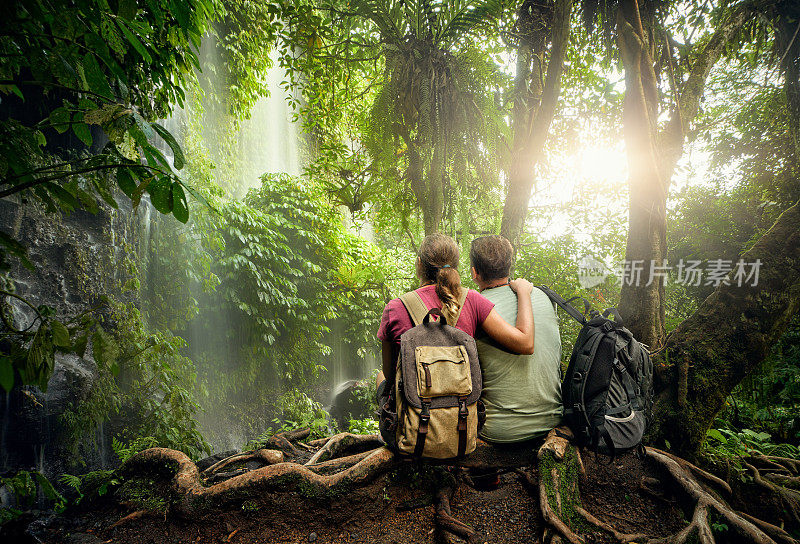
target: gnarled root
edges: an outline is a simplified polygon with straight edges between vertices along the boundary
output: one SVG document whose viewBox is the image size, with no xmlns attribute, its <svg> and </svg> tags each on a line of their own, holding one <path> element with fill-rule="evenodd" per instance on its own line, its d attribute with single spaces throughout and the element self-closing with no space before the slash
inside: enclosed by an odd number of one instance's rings
<svg viewBox="0 0 800 544">
<path fill-rule="evenodd" d="M 288 455 L 295 456 L 299 454 L 300 452 L 297 446 L 293 443 L 306 438 L 310 435 L 310 429 L 308 428 L 301 429 L 279 433 L 269 438 L 264 444 L 265 449 L 279 450 Z"/>
<path fill-rule="evenodd" d="M 385 448 L 377 449 L 353 465 L 340 472 L 329 475 L 319 474 L 302 465 L 284 462 L 257 469 L 208 487 L 202 486 L 198 469 L 188 456 L 179 451 L 162 448 L 152 448 L 134 455 L 120 467 L 119 472 L 122 477 L 136 476 L 144 472 L 162 472 L 166 467 L 172 474 L 172 487 L 178 498 L 176 509 L 180 514 L 191 515 L 209 508 L 218 508 L 241 502 L 245 499 L 257 497 L 265 492 L 298 490 L 305 496 L 319 498 L 333 498 L 354 487 L 365 484 L 394 467 L 397 462 L 393 453 Z"/>
<path fill-rule="evenodd" d="M 745 461 L 744 464 L 753 476 L 755 484 L 775 494 L 779 497 L 784 509 L 792 518 L 797 525 L 800 525 L 800 492 L 790 488 L 798 481 L 796 477 L 787 476 L 783 474 L 772 474 L 762 475 L 761 471 L 753 465 Z"/>
<path fill-rule="evenodd" d="M 372 453 L 373 449 L 363 452 L 344 457 L 339 457 L 311 465 L 306 464 L 307 468 L 319 474 L 331 474 L 350 467 L 354 465 L 362 460 Z"/>
<path fill-rule="evenodd" d="M 545 522 L 558 534 L 572 544 L 583 544 L 584 540 L 571 528 L 567 521 L 572 515 L 572 505 L 579 504 L 580 500 L 577 478 L 583 466 L 582 462 L 578 464 L 577 457 L 577 450 L 571 447 L 569 439 L 572 435 L 566 427 L 551 430 L 537 454 L 539 466 L 539 499 L 541 512 Z M 565 477 L 562 478 L 558 465 L 563 465 Z M 569 513 L 564 511 L 565 505 L 570 509 Z M 570 452 L 576 453 L 567 459 Z"/>
<path fill-rule="evenodd" d="M 216 463 L 203 471 L 203 476 L 212 475 L 217 473 L 224 468 L 232 464 L 251 461 L 260 461 L 267 465 L 279 463 L 284 461 L 284 454 L 282 451 L 267 449 L 262 449 L 251 452 L 247 452 L 231 456 Z"/>
<path fill-rule="evenodd" d="M 579 452 L 571 447 L 563 432 L 554 430 L 549 435 L 538 453 L 540 478 L 539 485 L 540 508 L 545 521 L 550 530 L 572 544 L 583 544 L 585 540 L 578 527 L 590 525 L 608 533 L 621 543 L 633 542 L 651 544 L 682 544 L 688 541 L 695 541 L 705 544 L 715 544 L 712 520 L 718 519 L 728 526 L 729 535 L 736 535 L 740 541 L 762 544 L 773 544 L 777 541 L 788 544 L 796 544 L 795 540 L 783 529 L 735 511 L 714 494 L 703 487 L 697 478 L 725 492 L 730 492 L 730 486 L 723 480 L 678 457 L 654 448 L 647 448 L 647 457 L 667 474 L 683 498 L 683 502 L 693 510 L 690 523 L 679 532 L 668 536 L 651 538 L 644 534 L 631 534 L 620 532 L 582 507 L 577 482 Z M 765 485 L 774 485 L 767 481 Z"/>
<path fill-rule="evenodd" d="M 345 432 L 330 437 L 314 455 L 309 460 L 305 466 L 310 466 L 337 457 L 350 450 L 358 449 L 365 450 L 374 449 L 383 445 L 377 434 L 371 435 L 361 435 Z"/>
<path fill-rule="evenodd" d="M 455 480 L 448 485 L 443 486 L 436 491 L 435 498 L 435 519 L 437 526 L 442 534 L 442 539 L 446 542 L 453 542 L 452 535 L 459 537 L 464 540 L 469 544 L 480 542 L 477 532 L 470 526 L 453 517 L 451 511 L 450 502 L 457 486 L 457 482 Z"/>
<path fill-rule="evenodd" d="M 694 511 L 692 522 L 681 532 L 666 539 L 657 539 L 649 541 L 654 543 L 663 542 L 683 542 L 693 533 L 697 533 L 698 539 L 704 543 L 715 543 L 710 525 L 709 518 L 711 510 L 724 520 L 729 530 L 738 534 L 741 539 L 760 544 L 774 544 L 774 540 L 755 524 L 736 512 L 711 493 L 705 490 L 686 468 L 671 457 L 653 448 L 647 448 L 647 456 L 657 464 L 664 468 L 671 478 L 688 498 L 688 502 L 694 504 Z"/>
</svg>

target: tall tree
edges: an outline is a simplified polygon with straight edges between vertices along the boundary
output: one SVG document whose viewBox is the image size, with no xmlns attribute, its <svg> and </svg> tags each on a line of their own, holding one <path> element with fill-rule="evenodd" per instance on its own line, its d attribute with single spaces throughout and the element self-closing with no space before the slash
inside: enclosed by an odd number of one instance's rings
<svg viewBox="0 0 800 544">
<path fill-rule="evenodd" d="M 524 0 L 517 13 L 517 19 L 513 29 L 513 38 L 518 41 L 512 118 L 513 144 L 507 191 L 501 226 L 501 234 L 517 246 L 524 226 L 531 194 L 535 181 L 535 166 L 541 159 L 548 133 L 555 114 L 560 92 L 560 83 L 570 32 L 570 18 L 573 0 L 554 0 L 543 2 Z"/>
<path fill-rule="evenodd" d="M 692 63 L 685 80 L 677 75 L 672 52 L 673 40 L 658 22 L 657 10 L 662 3 L 641 3 L 637 0 L 620 0 L 616 10 L 616 39 L 625 74 L 626 93 L 623 108 L 623 125 L 628 159 L 630 197 L 629 232 L 626 250 L 626 266 L 620 298 L 620 312 L 636 337 L 653 348 L 662 346 L 665 338 L 664 283 L 658 267 L 663 265 L 666 258 L 666 208 L 669 189 L 675 167 L 683 152 L 685 139 L 698 112 L 708 74 L 742 26 L 753 15 L 754 2 L 738 2 L 721 13 L 716 29 L 709 39 L 694 47 L 684 46 L 684 55 Z M 665 58 L 674 102 L 670 116 L 663 128 L 658 125 L 660 91 L 656 69 Z"/>
<path fill-rule="evenodd" d="M 789 115 L 790 129 L 796 152 L 796 164 L 800 163 L 800 5 L 796 2 L 789 0 L 784 0 L 775 3 L 767 8 L 767 14 L 773 21 L 776 52 L 780 55 L 779 64 L 784 77 L 784 87 Z"/>
<path fill-rule="evenodd" d="M 392 154 L 385 163 L 394 163 L 399 156 L 404 164 L 404 179 L 409 185 L 422 212 L 425 234 L 438 231 L 443 217 L 450 171 L 460 156 L 462 162 L 480 162 L 480 155 L 493 147 L 491 117 L 486 111 L 494 106 L 487 98 L 486 89 L 475 84 L 485 77 L 486 67 L 479 52 L 470 42 L 478 30 L 495 19 L 503 8 L 498 0 L 449 0 L 442 2 L 416 0 L 409 2 L 390 0 L 361 0 L 356 5 L 356 12 L 374 23 L 380 30 L 385 66 L 385 74 L 371 113 L 372 134 L 367 136 L 367 146 L 373 155 L 387 158 L 387 150 Z"/>
</svg>

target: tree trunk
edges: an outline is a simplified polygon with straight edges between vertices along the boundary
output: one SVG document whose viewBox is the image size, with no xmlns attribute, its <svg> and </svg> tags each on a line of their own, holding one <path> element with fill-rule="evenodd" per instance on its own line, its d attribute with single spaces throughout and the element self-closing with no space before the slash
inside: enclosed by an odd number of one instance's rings
<svg viewBox="0 0 800 544">
<path fill-rule="evenodd" d="M 776 24 L 776 42 L 777 48 L 781 55 L 781 67 L 784 77 L 784 91 L 786 96 L 790 131 L 794 146 L 796 162 L 800 163 L 800 37 L 798 16 L 800 16 L 800 9 L 795 8 L 794 18 L 787 13 L 780 17 Z"/>
<path fill-rule="evenodd" d="M 626 92 L 623 108 L 623 124 L 628 158 L 630 199 L 628 236 L 619 307 L 621 316 L 638 339 L 655 349 L 663 345 L 665 334 L 665 291 L 662 270 L 653 267 L 664 266 L 667 252 L 666 235 L 666 209 L 669 187 L 675 167 L 683 152 L 685 135 L 698 113 L 706 81 L 711 69 L 725 50 L 726 45 L 745 22 L 752 9 L 750 4 L 738 4 L 723 17 L 719 27 L 698 53 L 686 81 L 679 89 L 675 89 L 676 103 L 670 119 L 660 134 L 657 128 L 658 90 L 654 68 L 655 46 L 651 20 L 644 27 L 637 0 L 623 0 L 617 10 L 617 39 L 625 72 Z"/>
<path fill-rule="evenodd" d="M 628 0 L 621 3 L 617 12 L 617 28 L 618 44 L 625 72 L 626 92 L 623 107 L 623 125 L 629 168 L 629 232 L 620 298 L 620 314 L 636 337 L 642 342 L 653 347 L 658 346 L 665 333 L 664 302 L 664 288 L 662 278 L 651 273 L 651 266 L 662 264 L 666 254 L 666 208 L 668 184 L 662 177 L 656 152 L 658 91 L 653 65 L 654 49 L 649 33 L 644 30 L 637 0 Z"/>
<path fill-rule="evenodd" d="M 424 230 L 426 236 L 438 232 L 443 218 L 444 202 L 444 187 L 443 178 L 445 170 L 446 152 L 443 148 L 443 142 L 437 142 L 434 147 L 433 152 L 426 190 L 426 197 L 420 203 L 423 213 Z"/>
<path fill-rule="evenodd" d="M 722 284 L 703 302 L 698 310 L 670 334 L 662 351 L 655 355 L 657 395 L 649 437 L 653 443 L 669 442 L 671 452 L 692 458 L 698 450 L 717 413 L 721 410 L 727 397 L 740 381 L 759 366 L 800 308 L 800 202 L 786 210 L 753 247 L 740 257 L 746 263 L 761 262 L 756 286 L 746 280 L 741 286 L 731 273 L 728 285 Z"/>
<path fill-rule="evenodd" d="M 569 36 L 572 0 L 556 0 L 545 5 L 526 0 L 520 9 L 515 27 L 520 40 L 517 57 L 517 70 L 514 89 L 513 127 L 514 136 L 508 186 L 501 225 L 501 234 L 517 247 L 523 230 L 535 178 L 535 167 L 541 156 L 554 117 L 560 91 L 560 82 Z M 545 75 L 544 60 L 548 37 L 551 44 L 550 57 Z"/>
</svg>

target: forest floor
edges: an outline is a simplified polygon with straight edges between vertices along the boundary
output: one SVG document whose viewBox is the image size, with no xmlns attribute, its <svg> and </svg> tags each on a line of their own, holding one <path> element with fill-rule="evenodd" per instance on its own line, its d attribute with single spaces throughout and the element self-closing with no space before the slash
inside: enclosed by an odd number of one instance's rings
<svg viewBox="0 0 800 544">
<path fill-rule="evenodd" d="M 36 536 L 46 544 L 80 544 L 117 543 L 121 544 L 268 543 L 321 543 L 432 544 L 440 542 L 434 518 L 433 497 L 422 471 L 406 470 L 402 467 L 333 501 L 312 500 L 293 492 L 267 494 L 237 510 L 184 519 L 174 515 L 148 514 L 115 527 L 115 523 L 133 510 L 110 499 L 54 517 Z M 607 465 L 586 453 L 584 460 L 588 477 L 580 486 L 584 507 L 600 519 L 628 532 L 645 532 L 652 536 L 668 535 L 686 525 L 682 513 L 672 496 L 656 497 L 640 489 L 642 476 L 655 475 L 655 467 L 631 454 L 622 455 Z M 503 544 L 536 543 L 541 538 L 543 525 L 536 491 L 516 472 L 501 474 L 500 485 L 495 490 L 481 491 L 462 483 L 451 500 L 453 517 L 476 528 L 481 542 Z M 583 533 L 587 543 L 616 542 L 610 535 L 589 528 Z M 534 468 L 527 470 L 534 482 L 539 480 Z"/>
</svg>

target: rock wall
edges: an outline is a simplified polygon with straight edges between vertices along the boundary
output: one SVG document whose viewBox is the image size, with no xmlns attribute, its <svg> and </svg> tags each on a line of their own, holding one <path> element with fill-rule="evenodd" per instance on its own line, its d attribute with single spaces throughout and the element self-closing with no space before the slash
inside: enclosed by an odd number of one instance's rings
<svg viewBox="0 0 800 544">
<path fill-rule="evenodd" d="M 143 213 L 132 210 L 130 200 L 118 198 L 120 208 L 115 210 L 103 203 L 96 215 L 81 210 L 66 214 L 47 213 L 33 200 L 22 205 L 0 200 L 0 229 L 25 245 L 36 270 L 32 271 L 15 264 L 11 274 L 17 293 L 35 305 L 44 305 L 54 308 L 58 319 L 68 319 L 95 305 L 102 295 L 122 296 L 119 289 L 125 268 L 122 264 L 127 252 L 135 250 Z M 73 354 L 56 353 L 54 370 L 45 393 L 35 386 L 16 387 L 10 394 L 0 391 L 0 470 L 37 469 L 52 477 L 68 470 L 75 460 L 65 440 L 64 412 L 87 398 L 96 384 L 98 372 L 89 347 L 83 358 Z M 111 462 L 109 439 L 100 424 L 97 428 L 85 429 L 84 450 L 90 454 L 84 460 L 88 469 L 106 466 Z M 34 319 L 34 312 L 19 301 L 6 297 L 11 307 L 16 326 L 24 328 Z"/>
</svg>

